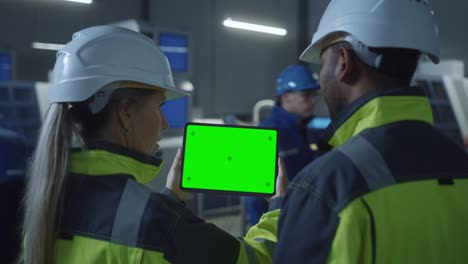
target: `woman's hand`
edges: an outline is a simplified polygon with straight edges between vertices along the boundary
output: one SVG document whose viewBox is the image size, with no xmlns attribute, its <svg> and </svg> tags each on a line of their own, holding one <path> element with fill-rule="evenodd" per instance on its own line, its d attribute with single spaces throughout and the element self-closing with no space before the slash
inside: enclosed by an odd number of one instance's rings
<svg viewBox="0 0 468 264">
<path fill-rule="evenodd" d="M 185 201 L 191 198 L 192 194 L 181 190 L 180 188 L 181 182 L 181 152 L 180 148 L 179 148 L 171 167 L 166 181 L 166 187 L 181 201 Z"/>
<path fill-rule="evenodd" d="M 287 187 L 289 183 L 287 175 L 285 168 L 284 162 L 282 158 L 278 158 L 278 173 L 276 183 L 275 185 L 276 191 L 275 195 L 267 199 L 268 200 L 279 197 L 283 197 L 285 196 Z"/>
</svg>

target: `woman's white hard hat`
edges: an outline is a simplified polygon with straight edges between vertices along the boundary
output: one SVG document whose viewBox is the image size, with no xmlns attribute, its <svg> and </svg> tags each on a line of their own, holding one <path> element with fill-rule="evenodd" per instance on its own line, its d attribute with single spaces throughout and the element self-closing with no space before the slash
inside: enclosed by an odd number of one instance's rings
<svg viewBox="0 0 468 264">
<path fill-rule="evenodd" d="M 49 103 L 66 102 L 80 102 L 89 98 L 105 87 L 112 87 L 112 83 L 125 81 L 140 83 L 165 90 L 167 101 L 188 94 L 175 87 L 170 67 L 167 58 L 153 40 L 137 32 L 116 26 L 95 26 L 76 32 L 70 42 L 57 52 L 57 57 L 52 76 L 52 82 L 49 94 Z"/>
</svg>

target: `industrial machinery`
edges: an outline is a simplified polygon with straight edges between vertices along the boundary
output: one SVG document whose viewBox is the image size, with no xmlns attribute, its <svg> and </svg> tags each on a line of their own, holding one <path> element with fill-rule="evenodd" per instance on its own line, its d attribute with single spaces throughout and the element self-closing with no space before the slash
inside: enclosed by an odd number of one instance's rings
<svg viewBox="0 0 468 264">
<path fill-rule="evenodd" d="M 442 61 L 437 65 L 432 65 L 424 62 L 420 64 L 414 78 L 415 84 L 423 88 L 430 100 L 431 106 L 433 111 L 435 126 L 457 143 L 463 146 L 463 137 L 468 136 L 468 79 L 464 77 L 464 62 L 451 60 L 452 61 Z"/>
</svg>

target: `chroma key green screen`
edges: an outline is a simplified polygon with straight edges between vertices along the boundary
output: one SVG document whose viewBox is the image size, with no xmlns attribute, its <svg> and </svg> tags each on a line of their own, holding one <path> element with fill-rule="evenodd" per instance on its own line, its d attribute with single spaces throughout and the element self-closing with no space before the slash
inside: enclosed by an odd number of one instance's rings
<svg viewBox="0 0 468 264">
<path fill-rule="evenodd" d="M 277 133 L 275 129 L 252 127 L 245 127 L 205 124 L 187 123 L 185 127 L 182 166 L 182 176 L 181 187 L 186 190 L 261 195 L 267 196 L 275 194 L 275 183 L 277 167 Z"/>
</svg>

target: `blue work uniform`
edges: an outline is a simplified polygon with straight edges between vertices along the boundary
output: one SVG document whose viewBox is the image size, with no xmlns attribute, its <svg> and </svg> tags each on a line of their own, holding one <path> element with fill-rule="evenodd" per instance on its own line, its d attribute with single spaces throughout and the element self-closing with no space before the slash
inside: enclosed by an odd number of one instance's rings
<svg viewBox="0 0 468 264">
<path fill-rule="evenodd" d="M 283 158 L 288 176 L 288 180 L 292 181 L 298 172 L 316 158 L 316 154 L 309 148 L 311 143 L 307 136 L 307 124 L 310 119 L 303 119 L 294 114 L 288 112 L 278 105 L 274 105 L 271 115 L 267 119 L 260 123 L 261 128 L 262 127 L 276 128 L 279 133 L 278 148 L 279 152 L 279 156 Z"/>
<path fill-rule="evenodd" d="M 316 158 L 316 154 L 310 148 L 311 140 L 307 134 L 307 124 L 310 119 L 303 119 L 296 115 L 288 112 L 279 105 L 277 104 L 273 107 L 271 115 L 267 119 L 260 123 L 260 127 L 276 128 L 278 131 L 278 146 L 279 156 L 283 158 L 285 165 L 289 181 L 292 181 L 297 173 L 303 168 Z M 266 208 L 267 204 L 263 198 L 253 197 L 246 197 L 246 206 L 250 225 L 255 225 L 259 220 Z"/>
</svg>

